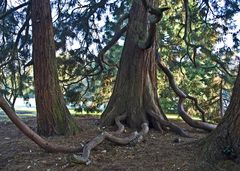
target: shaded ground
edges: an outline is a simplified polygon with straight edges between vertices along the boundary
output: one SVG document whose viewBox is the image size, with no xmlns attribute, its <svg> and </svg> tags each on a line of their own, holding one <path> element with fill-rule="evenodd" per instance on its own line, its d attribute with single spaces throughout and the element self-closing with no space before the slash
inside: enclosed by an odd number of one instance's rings
<svg viewBox="0 0 240 171">
<path fill-rule="evenodd" d="M 48 171 L 71 170 L 87 170 L 92 171 L 96 170 L 109 171 L 115 170 L 120 171 L 130 170 L 143 171 L 157 170 L 168 171 L 176 171 L 193 170 L 193 168 L 198 149 L 196 141 L 208 134 L 206 133 L 189 127 L 185 124 L 178 121 L 178 124 L 188 130 L 195 138 L 183 138 L 173 133 L 169 133 L 161 134 L 158 132 L 151 130 L 143 142 L 133 147 L 131 146 L 117 146 L 112 143 L 106 141 L 93 150 L 91 154 L 91 158 L 92 162 L 89 166 L 76 164 L 69 164 L 67 154 L 53 154 L 45 152 L 32 142 L 25 137 L 11 122 L 0 122 L 0 170 L 31 170 L 35 171 L 42 170 Z M 98 125 L 99 121 L 96 117 L 78 117 L 77 120 L 80 126 L 84 131 L 80 132 L 78 135 L 69 137 L 54 137 L 48 138 L 48 140 L 57 144 L 74 145 L 78 145 L 87 141 L 99 133 Z M 35 119 L 32 118 L 26 122 L 31 128 L 35 128 L 36 124 Z"/>
</svg>

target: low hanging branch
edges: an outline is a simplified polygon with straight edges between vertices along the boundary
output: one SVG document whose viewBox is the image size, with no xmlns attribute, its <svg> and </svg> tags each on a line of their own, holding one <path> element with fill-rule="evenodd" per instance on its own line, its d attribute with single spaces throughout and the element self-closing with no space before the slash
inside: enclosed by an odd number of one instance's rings
<svg viewBox="0 0 240 171">
<path fill-rule="evenodd" d="M 104 69 L 103 63 L 109 66 L 111 66 L 111 65 L 107 63 L 104 59 L 104 56 L 109 49 L 118 41 L 123 34 L 127 31 L 128 25 L 125 25 L 124 27 L 117 32 L 116 32 L 112 38 L 103 49 L 102 48 L 98 54 L 97 58 L 96 58 L 100 68 L 99 71 L 95 72 L 94 71 L 99 67 L 97 67 L 94 69 L 85 74 L 82 75 L 85 76 L 92 76 L 99 75 Z M 117 64 L 116 66 L 115 64 L 114 66 L 118 68 Z"/>
<path fill-rule="evenodd" d="M 186 123 L 193 127 L 202 129 L 207 131 L 211 131 L 216 128 L 216 125 L 199 121 L 193 120 L 187 113 L 184 108 L 184 100 L 187 98 L 193 101 L 198 110 L 203 114 L 204 113 L 205 113 L 203 109 L 198 105 L 198 103 L 197 99 L 191 96 L 186 94 L 178 87 L 170 70 L 159 60 L 158 61 L 158 65 L 159 67 L 166 75 L 168 77 L 169 83 L 171 87 L 175 93 L 179 98 L 178 106 L 178 110 L 180 115 Z"/>
<path fill-rule="evenodd" d="M 103 62 L 104 64 L 111 65 L 109 64 L 104 60 L 104 56 L 107 51 L 114 45 L 127 30 L 128 26 L 127 25 L 125 26 L 117 32 L 116 32 L 112 38 L 104 48 L 99 52 L 98 57 L 102 63 Z M 118 67 L 117 65 L 116 67 Z"/>
<path fill-rule="evenodd" d="M 40 147 L 44 149 L 45 151 L 50 152 L 59 152 L 68 153 L 79 152 L 82 150 L 82 146 L 80 147 L 67 147 L 59 145 L 53 144 L 47 141 L 41 137 L 31 129 L 23 122 L 19 119 L 19 118 L 6 101 L 0 93 L 0 107 L 7 115 L 10 119 L 23 133 Z"/>
<path fill-rule="evenodd" d="M 91 163 L 90 158 L 89 160 L 91 150 L 95 148 L 98 145 L 102 143 L 105 139 L 120 145 L 134 144 L 142 141 L 143 140 L 143 136 L 148 133 L 149 129 L 149 127 L 147 123 L 143 123 L 142 126 L 142 130 L 139 132 L 135 131 L 124 137 L 120 137 L 119 134 L 120 136 L 123 132 L 125 128 L 124 125 L 119 121 L 126 119 L 127 115 L 125 114 L 123 114 L 115 118 L 115 124 L 117 125 L 118 129 L 117 131 L 113 132 L 107 132 L 105 131 L 103 132 L 99 135 L 94 138 L 90 141 L 84 146 L 83 151 L 81 155 L 78 155 L 74 154 L 74 155 L 70 157 L 70 162 L 89 165 Z"/>
</svg>

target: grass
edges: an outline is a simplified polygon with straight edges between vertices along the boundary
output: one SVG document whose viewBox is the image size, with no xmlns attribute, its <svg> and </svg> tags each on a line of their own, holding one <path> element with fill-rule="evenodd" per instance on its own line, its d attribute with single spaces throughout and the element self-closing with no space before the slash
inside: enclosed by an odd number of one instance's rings
<svg viewBox="0 0 240 171">
<path fill-rule="evenodd" d="M 36 117 L 36 109 L 34 108 L 20 107 L 22 108 L 17 108 L 16 111 L 17 115 L 22 119 L 26 119 L 30 117 Z M 73 109 L 74 108 L 70 108 L 69 110 L 72 115 L 75 116 L 81 116 L 88 115 L 99 116 L 102 114 L 99 112 L 88 113 L 84 111 L 82 112 L 78 112 Z M 175 120 L 177 120 L 181 121 L 183 119 L 177 114 L 167 114 L 167 118 Z M 0 121 L 9 121 L 9 118 L 4 114 L 5 113 L 0 110 Z M 196 120 L 200 120 L 200 118 L 198 117 L 192 117 L 192 119 Z"/>
</svg>

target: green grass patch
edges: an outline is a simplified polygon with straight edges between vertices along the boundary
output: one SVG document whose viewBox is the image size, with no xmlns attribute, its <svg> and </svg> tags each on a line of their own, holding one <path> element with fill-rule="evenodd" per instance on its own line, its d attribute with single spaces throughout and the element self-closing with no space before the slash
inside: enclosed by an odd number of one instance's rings
<svg viewBox="0 0 240 171">
<path fill-rule="evenodd" d="M 17 108 L 16 111 L 17 115 L 22 119 L 27 119 L 29 117 L 36 117 L 36 110 L 35 108 L 31 108 L 23 107 L 21 108 Z M 69 109 L 69 110 L 72 115 L 75 116 L 79 117 L 80 116 L 94 116 L 98 117 L 101 116 L 102 113 L 100 112 L 95 112 L 87 113 L 86 111 L 80 112 L 76 111 L 72 108 Z M 172 114 L 167 114 L 167 118 L 169 119 L 182 121 L 181 120 L 183 119 L 178 114 L 174 114 L 170 113 Z M 10 120 L 8 118 L 3 111 L 0 111 L 0 121 Z M 197 120 L 202 120 L 198 117 L 193 116 L 192 119 Z"/>
<path fill-rule="evenodd" d="M 178 120 L 182 120 L 181 116 L 178 114 L 166 114 L 168 119 Z M 197 120 L 202 120 L 200 118 L 195 116 L 191 116 L 192 119 Z"/>
</svg>

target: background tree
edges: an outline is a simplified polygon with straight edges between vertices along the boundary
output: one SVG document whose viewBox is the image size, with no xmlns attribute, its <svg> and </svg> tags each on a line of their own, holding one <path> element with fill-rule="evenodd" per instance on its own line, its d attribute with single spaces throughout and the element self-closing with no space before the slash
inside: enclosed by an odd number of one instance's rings
<svg viewBox="0 0 240 171">
<path fill-rule="evenodd" d="M 55 54 L 55 46 L 53 36 L 54 36 L 51 16 L 50 1 L 48 0 L 41 1 L 33 0 L 31 3 L 32 27 L 33 43 L 33 52 L 34 74 L 34 80 L 36 100 L 37 114 L 37 119 L 38 133 L 43 135 L 64 134 L 70 134 L 75 133 L 78 129 L 66 106 L 62 92 L 59 84 L 57 70 L 57 64 Z"/>
<path fill-rule="evenodd" d="M 14 107 L 17 97 L 24 96 L 26 91 L 31 85 L 30 77 L 28 77 L 29 73 L 29 70 L 25 70 L 23 66 L 25 62 L 29 59 L 30 55 L 29 50 L 30 46 L 29 37 L 29 30 L 30 10 L 28 6 L 28 2 L 19 5 L 15 7 L 10 7 L 10 2 L 6 1 L 2 1 L 0 9 L 0 33 L 1 37 L 0 46 L 1 50 L 0 61 L 1 74 L 0 78 L 0 82 L 1 92 L 5 98 L 14 110 Z"/>
</svg>

